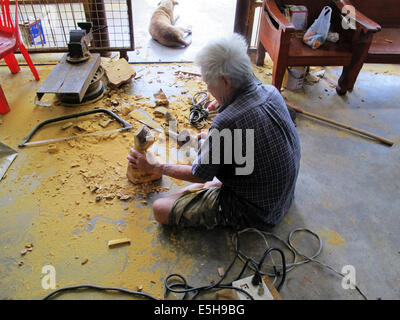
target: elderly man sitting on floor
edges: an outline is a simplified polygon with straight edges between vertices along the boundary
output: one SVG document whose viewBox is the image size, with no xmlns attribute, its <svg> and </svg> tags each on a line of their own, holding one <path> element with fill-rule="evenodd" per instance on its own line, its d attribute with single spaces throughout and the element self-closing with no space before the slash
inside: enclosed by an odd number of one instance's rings
<svg viewBox="0 0 400 320">
<path fill-rule="evenodd" d="M 195 183 L 174 194 L 156 200 L 153 205 L 154 217 L 159 223 L 184 227 L 205 227 L 209 229 L 219 226 L 228 226 L 238 230 L 249 227 L 267 230 L 276 225 L 292 205 L 300 161 L 300 144 L 296 129 L 280 92 L 272 85 L 260 85 L 256 82 L 247 53 L 247 43 L 240 35 L 234 35 L 208 43 L 197 55 L 196 62 L 200 67 L 203 78 L 219 106 L 217 115 L 214 119 L 202 145 L 199 150 L 197 158 L 192 165 L 168 164 L 149 162 L 144 155 L 131 150 L 132 154 L 128 156 L 129 163 L 134 169 L 149 173 L 155 172 L 175 178 Z"/>
</svg>

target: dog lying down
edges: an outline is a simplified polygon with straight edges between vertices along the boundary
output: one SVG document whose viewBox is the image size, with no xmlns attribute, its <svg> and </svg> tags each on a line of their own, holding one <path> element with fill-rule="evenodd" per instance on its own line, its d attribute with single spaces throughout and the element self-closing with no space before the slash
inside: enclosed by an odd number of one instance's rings
<svg viewBox="0 0 400 320">
<path fill-rule="evenodd" d="M 174 19 L 173 10 L 174 10 L 174 6 L 178 4 L 178 2 L 171 0 L 162 0 L 153 14 L 150 23 L 149 31 L 153 39 L 157 41 L 161 44 L 170 47 L 177 47 L 188 46 L 192 43 L 190 39 L 186 41 L 184 35 L 189 36 L 192 32 L 190 28 L 185 28 L 174 26 L 175 23 L 178 18 Z"/>
</svg>

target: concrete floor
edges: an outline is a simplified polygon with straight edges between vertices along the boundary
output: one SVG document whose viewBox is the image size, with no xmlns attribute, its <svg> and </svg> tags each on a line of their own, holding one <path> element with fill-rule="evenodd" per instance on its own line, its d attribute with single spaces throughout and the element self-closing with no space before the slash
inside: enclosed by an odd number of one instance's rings
<svg viewBox="0 0 400 320">
<path fill-rule="evenodd" d="M 0 299 L 39 299 L 49 292 L 40 288 L 42 275 L 39 267 L 54 263 L 57 268 L 57 286 L 81 283 L 124 286 L 132 289 L 151 278 L 157 283 L 153 286 L 144 285 L 144 291 L 160 296 L 164 286 L 163 281 L 169 273 L 181 272 L 193 287 L 218 280 L 217 268 L 227 267 L 234 256 L 230 230 L 180 230 L 154 225 L 150 207 L 154 199 L 182 187 L 169 179 L 163 179 L 163 184 L 171 190 L 150 195 L 145 206 L 135 200 L 126 205 L 138 212 L 140 219 L 124 217 L 124 206 L 117 203 L 109 209 L 89 204 L 88 208 L 113 228 L 119 221 L 124 229 L 124 235 L 133 238 L 133 245 L 143 239 L 151 243 L 150 249 L 124 247 L 111 252 L 96 244 L 109 238 L 93 231 L 98 225 L 83 232 L 80 244 L 71 251 L 69 242 L 53 244 L 43 234 L 56 232 L 53 226 L 72 236 L 76 230 L 63 223 L 69 218 L 62 215 L 61 208 L 69 208 L 72 213 L 78 213 L 75 202 L 87 200 L 88 195 L 79 195 L 78 186 L 62 191 L 51 190 L 54 201 L 50 216 L 43 213 L 44 195 L 34 193 L 46 184 L 47 178 L 58 177 L 61 163 L 47 159 L 41 172 L 26 173 L 26 168 L 35 158 L 35 153 L 47 152 L 45 147 L 18 149 L 17 144 L 38 121 L 92 107 L 71 108 L 58 106 L 49 108 L 35 107 L 32 102 L 36 91 L 53 66 L 39 66 L 38 70 L 43 80 L 37 84 L 25 66 L 19 74 L 13 75 L 4 67 L 0 67 L 0 82 L 11 106 L 11 113 L 0 117 L 0 141 L 19 151 L 19 155 L 0 184 Z M 290 231 L 299 228 L 309 228 L 320 235 L 324 249 L 317 259 L 340 271 L 345 264 L 355 266 L 357 283 L 369 299 L 400 299 L 400 237 L 398 231 L 400 224 L 400 112 L 400 66 L 366 65 L 360 75 L 354 91 L 343 97 L 337 96 L 330 83 L 335 83 L 340 72 L 339 68 L 326 68 L 325 78 L 296 92 L 284 90 L 283 95 L 290 101 L 309 111 L 391 139 L 396 142 L 391 148 L 371 140 L 298 115 L 297 125 L 302 147 L 301 167 L 293 206 L 273 232 L 286 240 Z M 284 299 L 362 299 L 356 290 L 343 290 L 340 277 L 316 264 L 308 263 L 289 272 L 281 294 Z M 171 73 L 179 64 L 169 65 L 135 66 L 135 70 L 143 69 L 151 74 L 125 87 L 124 92 L 151 97 L 161 86 L 169 97 L 184 89 L 171 86 Z M 255 235 L 248 234 L 242 238 L 242 249 L 257 258 L 265 249 L 263 241 Z M 306 254 L 312 254 L 318 248 L 314 238 L 299 233 L 294 242 Z M 118 299 L 122 296 L 90 292 L 65 294 L 62 298 L 87 299 L 97 298 Z M 270 68 L 255 68 L 255 72 L 264 83 L 271 83 Z M 34 251 L 22 259 L 19 253 L 24 243 L 35 243 Z M 74 262 L 74 254 L 79 251 L 79 257 L 88 256 L 90 262 L 85 266 Z M 143 230 L 134 235 L 129 229 L 141 221 L 147 222 Z M 113 142 L 122 146 L 121 162 L 124 161 L 126 138 L 119 137 Z M 242 267 L 242 263 L 237 263 L 228 278 L 233 278 Z M 148 79 L 162 72 L 160 81 L 149 84 Z M 141 265 L 140 257 L 146 257 L 146 265 Z M 121 237 L 115 227 L 113 237 Z M 24 267 L 17 267 L 20 260 L 25 262 Z M 293 259 L 286 249 L 288 262 Z M 271 241 L 271 245 L 283 246 Z M 195 91 L 191 88 L 188 97 Z M 38 233 L 38 223 L 42 233 Z"/>
<path fill-rule="evenodd" d="M 128 53 L 130 62 L 153 62 L 166 61 L 172 62 L 193 61 L 196 53 L 211 38 L 232 34 L 233 30 L 233 26 L 236 4 L 236 0 L 230 0 L 214 1 L 210 0 L 198 1 L 191 0 L 181 1 L 175 6 L 174 13 L 175 17 L 179 16 L 176 25 L 185 27 L 192 26 L 192 44 L 185 48 L 169 48 L 161 45 L 152 39 L 148 31 L 150 19 L 159 1 L 157 0 L 145 0 L 141 1 L 133 1 L 133 12 L 135 47 L 135 51 Z"/>
</svg>

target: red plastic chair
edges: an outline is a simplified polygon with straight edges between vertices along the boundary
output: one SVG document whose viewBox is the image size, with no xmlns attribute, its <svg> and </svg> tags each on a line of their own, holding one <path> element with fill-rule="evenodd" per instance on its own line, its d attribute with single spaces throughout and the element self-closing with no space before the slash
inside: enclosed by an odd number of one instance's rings
<svg viewBox="0 0 400 320">
<path fill-rule="evenodd" d="M 19 72 L 20 68 L 14 54 L 14 52 L 19 49 L 29 66 L 36 80 L 40 80 L 38 73 L 34 66 L 32 61 L 20 37 L 18 25 L 18 4 L 17 0 L 15 2 L 15 23 L 13 24 L 10 13 L 10 9 L 9 0 L 0 0 L 1 11 L 0 20 L 0 59 L 4 59 L 10 70 L 14 74 Z M 0 113 L 4 114 L 10 111 L 9 107 L 1 87 L 0 88 Z"/>
</svg>

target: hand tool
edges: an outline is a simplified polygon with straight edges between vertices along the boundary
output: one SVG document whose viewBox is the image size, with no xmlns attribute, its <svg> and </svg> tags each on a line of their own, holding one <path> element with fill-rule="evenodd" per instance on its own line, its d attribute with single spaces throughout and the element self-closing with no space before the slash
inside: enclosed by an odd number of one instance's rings
<svg viewBox="0 0 400 320">
<path fill-rule="evenodd" d="M 160 125 L 160 128 L 158 128 L 147 123 L 147 122 L 140 119 L 132 118 L 133 119 L 160 133 L 163 133 L 168 136 L 177 141 L 177 143 L 180 147 L 187 144 L 190 140 L 192 142 L 188 145 L 194 146 L 197 151 L 200 147 L 200 146 L 204 141 L 204 139 L 197 139 L 197 137 L 193 136 L 191 136 L 187 130 L 184 130 L 179 133 L 169 130 L 163 129 Z M 198 141 L 197 143 L 193 143 L 193 141 Z"/>
<path fill-rule="evenodd" d="M 60 141 L 65 141 L 73 139 L 86 137 L 99 135 L 113 133 L 115 132 L 131 130 L 133 127 L 131 124 L 121 118 L 113 112 L 107 109 L 95 109 L 80 113 L 63 116 L 57 118 L 46 120 L 38 124 L 21 142 L 18 146 L 20 148 L 27 146 L 38 145 Z M 124 127 L 116 129 L 105 131 L 103 131 L 86 134 L 74 136 L 57 138 L 32 142 L 28 142 L 33 136 L 37 131 L 47 124 L 57 122 L 89 115 L 97 113 L 103 113 L 107 114 L 113 118 Z"/>
</svg>

